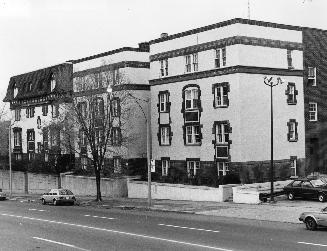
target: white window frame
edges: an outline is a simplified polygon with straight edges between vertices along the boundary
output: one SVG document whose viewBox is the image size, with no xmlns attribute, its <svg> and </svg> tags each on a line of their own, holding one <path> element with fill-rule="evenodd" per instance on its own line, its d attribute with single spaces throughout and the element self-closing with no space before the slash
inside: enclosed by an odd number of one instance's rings
<svg viewBox="0 0 327 251">
<path fill-rule="evenodd" d="M 21 138 L 21 131 L 15 131 L 14 134 L 14 146 L 16 147 L 20 147 L 22 145 Z"/>
<path fill-rule="evenodd" d="M 308 67 L 308 80 L 313 80 L 312 86 L 317 86 L 316 79 L 316 67 Z M 309 73 L 312 71 L 313 75 Z"/>
<path fill-rule="evenodd" d="M 186 144 L 188 145 L 195 144 L 199 144 L 201 143 L 200 134 L 200 126 L 198 125 L 188 125 L 190 126 L 185 126 L 185 130 Z M 199 139 L 197 143 L 197 138 Z"/>
<path fill-rule="evenodd" d="M 113 127 L 112 130 L 112 141 L 113 145 L 120 145 L 121 141 L 120 143 L 121 140 L 120 129 L 119 127 Z"/>
<path fill-rule="evenodd" d="M 81 159 L 81 168 L 82 170 L 86 170 L 87 168 L 88 163 L 87 158 L 88 157 L 82 156 Z"/>
<path fill-rule="evenodd" d="M 318 114 L 317 103 L 315 102 L 309 102 L 309 121 L 317 121 Z"/>
<path fill-rule="evenodd" d="M 17 108 L 19 109 L 15 109 L 15 121 L 20 121 L 21 117 L 21 109 Z"/>
<path fill-rule="evenodd" d="M 226 86 L 216 86 L 215 89 L 215 107 L 227 107 L 228 105 L 227 101 L 228 99 L 228 93 L 227 91 L 228 87 Z M 224 94 L 224 90 L 225 92 L 227 94 Z"/>
<path fill-rule="evenodd" d="M 201 169 L 200 168 L 200 161 L 187 161 L 187 173 L 189 178 L 191 177 L 195 177 L 197 174 L 197 170 Z M 193 172 L 193 176 L 191 172 L 191 170 Z"/>
<path fill-rule="evenodd" d="M 291 164 L 290 169 L 291 167 L 291 174 L 293 169 L 294 171 L 294 176 L 297 176 L 297 158 L 292 158 L 291 160 Z"/>
<path fill-rule="evenodd" d="M 198 54 L 197 52 L 192 54 L 192 58 L 193 72 L 197 72 L 198 70 Z"/>
<path fill-rule="evenodd" d="M 168 76 L 168 59 L 162 59 L 164 60 L 160 60 L 160 76 L 163 77 Z"/>
<path fill-rule="evenodd" d="M 162 176 L 168 176 L 169 164 L 170 166 L 169 160 L 167 159 L 163 159 L 165 160 L 161 160 L 162 170 Z"/>
<path fill-rule="evenodd" d="M 199 100 L 199 89 L 197 88 L 188 88 L 184 91 L 185 93 L 185 110 L 194 109 L 200 108 L 198 106 L 198 101 L 194 101 L 197 100 Z M 190 107 L 187 106 L 188 101 L 190 101 Z"/>
<path fill-rule="evenodd" d="M 289 140 L 291 141 L 295 141 L 296 139 L 296 122 L 294 121 L 290 121 L 289 124 Z"/>
<path fill-rule="evenodd" d="M 15 85 L 14 87 L 14 99 L 17 95 L 18 93 L 18 89 Z"/>
<path fill-rule="evenodd" d="M 287 49 L 287 61 L 288 69 L 292 69 L 294 68 L 293 63 L 293 57 L 292 59 L 293 53 L 292 53 L 293 51 L 289 49 Z"/>
<path fill-rule="evenodd" d="M 112 111 L 111 109 L 112 113 L 111 111 L 112 114 L 110 114 L 114 117 L 119 117 L 119 112 L 120 114 L 119 108 L 119 104 L 120 100 L 118 99 L 114 99 L 111 101 Z"/>
<path fill-rule="evenodd" d="M 289 85 L 289 94 L 288 95 L 292 97 L 291 100 L 288 100 L 292 103 L 295 103 L 295 85 Z"/>
<path fill-rule="evenodd" d="M 186 73 L 188 73 L 192 71 L 191 62 L 191 55 L 186 55 L 185 58 L 185 69 Z"/>
<path fill-rule="evenodd" d="M 55 74 L 53 74 L 52 73 L 50 82 L 51 88 L 51 92 L 55 89 L 56 85 Z"/>
<path fill-rule="evenodd" d="M 217 172 L 219 177 L 227 175 L 230 172 L 229 167 L 229 162 L 217 162 Z"/>
<path fill-rule="evenodd" d="M 159 95 L 159 111 L 162 112 L 167 112 L 168 95 L 168 93 L 162 93 L 160 94 Z"/>
<path fill-rule="evenodd" d="M 216 143 L 219 144 L 228 144 L 229 138 L 229 133 L 225 131 L 227 131 L 227 127 L 228 127 L 227 123 L 218 123 L 220 124 L 216 124 Z M 228 138 L 228 140 L 225 139 Z"/>
<path fill-rule="evenodd" d="M 14 153 L 15 159 L 17 161 L 23 160 L 22 159 L 22 153 Z"/>
<path fill-rule="evenodd" d="M 226 47 L 223 47 L 215 49 L 215 68 L 220 68 L 226 66 L 226 62 L 227 58 L 226 57 Z"/>
<path fill-rule="evenodd" d="M 161 145 L 170 145 L 169 139 L 170 133 L 170 128 L 167 126 L 163 126 L 165 127 L 161 127 L 160 130 L 160 141 Z"/>
</svg>

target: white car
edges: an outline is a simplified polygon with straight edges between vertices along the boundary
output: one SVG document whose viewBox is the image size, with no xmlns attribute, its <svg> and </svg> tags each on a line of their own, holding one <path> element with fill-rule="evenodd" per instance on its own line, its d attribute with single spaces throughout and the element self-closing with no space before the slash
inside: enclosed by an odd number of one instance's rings
<svg viewBox="0 0 327 251">
<path fill-rule="evenodd" d="M 327 227 L 327 206 L 320 211 L 305 212 L 303 213 L 299 216 L 299 220 L 305 223 L 307 229 L 312 231 L 317 229 L 318 226 L 322 226 Z"/>
<path fill-rule="evenodd" d="M 65 203 L 74 205 L 76 201 L 76 199 L 74 195 L 70 190 L 61 188 L 62 189 L 52 189 L 47 193 L 43 194 L 41 198 L 42 204 L 51 203 L 56 206 L 56 205 L 61 204 L 65 204 Z"/>
</svg>

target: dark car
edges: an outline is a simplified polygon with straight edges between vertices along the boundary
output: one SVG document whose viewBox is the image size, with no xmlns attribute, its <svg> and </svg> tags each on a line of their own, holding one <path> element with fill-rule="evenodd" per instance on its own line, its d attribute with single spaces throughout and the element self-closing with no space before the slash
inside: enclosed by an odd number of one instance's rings
<svg viewBox="0 0 327 251">
<path fill-rule="evenodd" d="M 298 197 L 298 198 L 311 199 L 317 199 L 321 202 L 325 201 L 327 197 L 327 185 L 323 180 L 319 179 L 313 179 L 304 178 L 300 179 L 296 179 L 294 180 L 289 184 L 284 187 L 283 190 L 287 195 L 288 200 L 293 200 Z"/>
<path fill-rule="evenodd" d="M 327 227 L 327 206 L 320 211 L 304 212 L 299 216 L 299 220 L 305 223 L 307 229 L 310 230 L 315 230 L 318 226 Z"/>
</svg>

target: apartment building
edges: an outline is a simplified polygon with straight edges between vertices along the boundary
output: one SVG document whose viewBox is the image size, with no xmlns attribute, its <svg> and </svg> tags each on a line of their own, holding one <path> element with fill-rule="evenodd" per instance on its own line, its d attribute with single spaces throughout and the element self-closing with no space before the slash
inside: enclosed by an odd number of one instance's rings
<svg viewBox="0 0 327 251">
<path fill-rule="evenodd" d="M 70 102 L 72 91 L 72 83 L 71 79 L 72 71 L 72 66 L 70 62 L 61 64 L 23 74 L 11 77 L 4 100 L 4 102 L 9 102 L 12 115 L 11 126 L 11 151 L 13 167 L 19 170 L 41 170 L 43 169 L 61 171 L 69 170 L 73 162 L 69 151 L 60 145 L 61 137 L 59 132 L 55 130 L 49 130 L 48 125 L 59 116 L 62 105 L 66 102 Z"/>
<path fill-rule="evenodd" d="M 76 60 L 72 60 L 73 66 L 73 78 L 74 94 L 77 104 L 84 113 L 91 112 L 99 115 L 99 119 L 104 118 L 106 113 L 110 112 L 110 125 L 104 129 L 103 123 L 95 126 L 99 132 L 97 142 L 100 143 L 106 130 L 111 130 L 111 134 L 106 153 L 103 169 L 105 173 L 109 172 L 111 176 L 117 174 L 123 174 L 134 175 L 146 173 L 146 159 L 147 155 L 146 140 L 146 126 L 150 93 L 150 87 L 148 82 L 149 70 L 149 47 L 148 43 L 140 43 L 138 48 L 126 47 Z M 93 170 L 91 161 L 90 148 L 87 146 L 85 136 L 81 135 L 76 140 L 75 144 L 76 152 L 76 166 L 83 170 Z M 92 111 L 92 103 L 95 99 L 97 104 L 98 112 Z M 108 93 L 108 86 L 112 90 Z M 78 131 L 82 128 L 76 128 Z"/>
<path fill-rule="evenodd" d="M 305 149 L 306 129 L 304 117 L 304 109 L 305 105 L 303 71 L 304 50 L 302 28 L 285 25 L 241 19 L 234 19 L 227 21 L 171 35 L 163 33 L 160 38 L 150 41 L 150 77 L 151 93 L 152 155 L 156 162 L 156 171 L 160 179 L 181 182 L 191 181 L 200 184 L 212 184 L 230 172 L 237 173 L 243 182 L 265 180 L 269 179 L 270 143 L 270 88 L 264 84 L 265 76 L 276 84 L 280 81 L 273 89 L 274 119 L 274 146 L 275 176 L 281 178 L 297 175 L 305 175 Z"/>
</svg>

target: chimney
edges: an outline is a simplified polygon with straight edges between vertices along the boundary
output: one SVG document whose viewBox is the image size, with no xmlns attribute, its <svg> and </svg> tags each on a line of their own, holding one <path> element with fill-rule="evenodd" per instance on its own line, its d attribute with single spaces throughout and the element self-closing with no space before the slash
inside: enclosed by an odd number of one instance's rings
<svg viewBox="0 0 327 251">
<path fill-rule="evenodd" d="M 164 38 L 168 37 L 168 33 L 161 33 L 161 34 L 160 38 Z"/>
<path fill-rule="evenodd" d="M 139 44 L 139 49 L 141 49 L 141 50 L 149 52 L 149 42 L 142 42 L 140 43 Z"/>
</svg>

